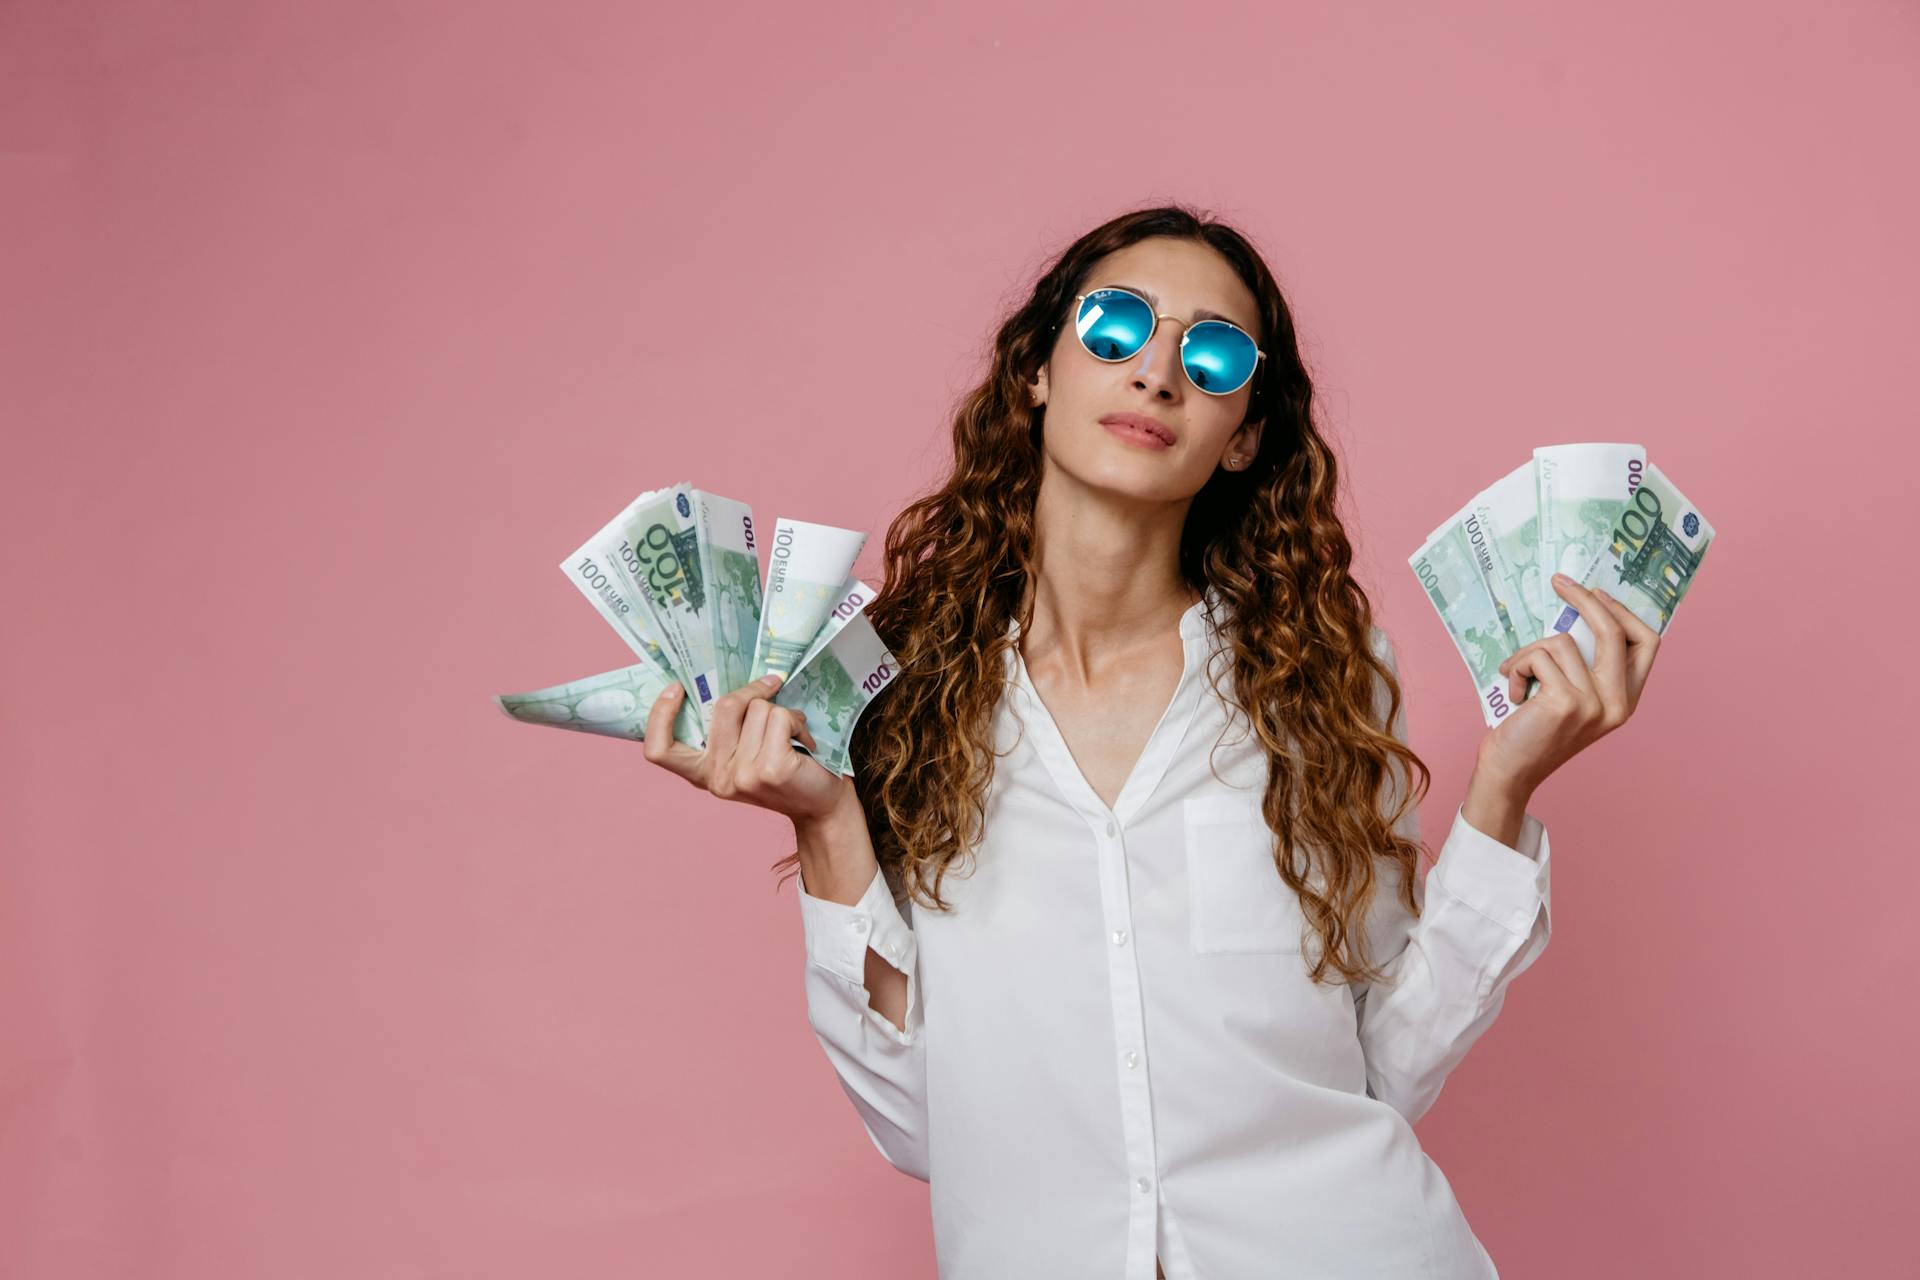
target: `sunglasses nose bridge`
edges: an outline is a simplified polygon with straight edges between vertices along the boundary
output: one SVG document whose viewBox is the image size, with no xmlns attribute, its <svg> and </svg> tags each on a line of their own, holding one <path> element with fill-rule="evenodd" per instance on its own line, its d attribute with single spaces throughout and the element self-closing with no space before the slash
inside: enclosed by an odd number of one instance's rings
<svg viewBox="0 0 1920 1280">
<path fill-rule="evenodd" d="M 1165 357 L 1166 351 L 1154 351 L 1156 342 L 1165 339 L 1172 343 L 1170 362 L 1175 371 L 1169 373 L 1165 359 L 1158 368 L 1157 374 L 1162 380 L 1172 383 L 1184 377 L 1193 386 L 1191 372 L 1186 369 L 1180 350 L 1187 344 L 1184 324 L 1177 342 L 1173 342 L 1171 334 L 1159 321 L 1170 320 L 1181 323 L 1176 315 L 1159 314 L 1154 317 L 1154 323 L 1141 347 L 1127 359 L 1132 363 L 1144 362 L 1143 369 L 1154 370 L 1151 353 Z"/>
</svg>

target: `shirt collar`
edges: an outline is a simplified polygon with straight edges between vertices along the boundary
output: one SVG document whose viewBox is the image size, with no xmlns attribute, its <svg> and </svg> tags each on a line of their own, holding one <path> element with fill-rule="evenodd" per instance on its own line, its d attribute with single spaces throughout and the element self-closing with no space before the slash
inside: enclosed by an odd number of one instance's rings
<svg viewBox="0 0 1920 1280">
<path fill-rule="evenodd" d="M 1151 798 L 1188 732 L 1202 702 L 1199 669 L 1203 656 L 1220 653 L 1217 632 L 1209 645 L 1208 605 L 1218 614 L 1222 601 L 1211 588 L 1181 615 L 1179 625 L 1184 655 L 1183 669 L 1167 707 L 1148 740 L 1110 813 L 1088 784 L 1029 678 L 1019 653 L 1017 623 L 1010 626 L 1005 661 L 1010 696 L 1027 702 L 1038 719 L 1032 724 L 1034 748 L 1062 797 L 1096 828 L 1105 824 L 1111 834 L 1111 820 L 1127 823 Z"/>
</svg>

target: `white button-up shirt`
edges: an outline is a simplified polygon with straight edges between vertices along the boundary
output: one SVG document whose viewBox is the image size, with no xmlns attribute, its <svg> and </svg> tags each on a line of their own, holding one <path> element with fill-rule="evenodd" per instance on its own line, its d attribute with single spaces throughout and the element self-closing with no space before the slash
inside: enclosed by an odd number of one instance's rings
<svg viewBox="0 0 1920 1280">
<path fill-rule="evenodd" d="M 1412 1127 L 1501 1008 L 1507 984 L 1538 957 L 1550 939 L 1549 848 L 1543 825 L 1529 812 L 1516 850 L 1474 829 L 1457 809 L 1437 861 L 1416 889 L 1424 911 L 1416 922 L 1397 900 L 1398 871 L 1387 862 L 1366 922 L 1372 955 L 1396 981 L 1367 988 L 1308 981 L 1300 899 L 1281 880 L 1260 806 L 1267 761 L 1246 720 L 1207 685 L 1209 655 L 1227 690 L 1226 655 L 1197 603 L 1180 620 L 1186 663 L 1174 694 L 1110 810 L 1086 780 L 1013 649 L 1007 691 L 995 715 L 997 761 L 974 865 L 956 864 L 941 886 L 952 911 L 917 910 L 881 871 L 853 906 L 801 894 L 808 1020 L 876 1147 L 897 1169 L 928 1182 L 942 1280 L 1154 1280 L 1157 1259 L 1169 1280 L 1496 1278 L 1443 1173 L 1423 1152 Z M 869 947 L 908 976 L 904 1032 L 870 1006 L 863 976 Z M 1393 647 L 1376 627 L 1374 650 L 1392 664 Z M 1392 729 L 1405 741 L 1404 709 Z"/>
</svg>

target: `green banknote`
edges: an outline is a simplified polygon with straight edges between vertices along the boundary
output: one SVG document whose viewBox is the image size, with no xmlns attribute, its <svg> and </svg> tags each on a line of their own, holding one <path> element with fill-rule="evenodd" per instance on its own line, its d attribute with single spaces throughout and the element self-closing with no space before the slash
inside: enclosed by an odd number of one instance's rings
<svg viewBox="0 0 1920 1280">
<path fill-rule="evenodd" d="M 867 536 L 864 532 L 781 518 L 775 524 L 756 646 L 750 670 L 752 680 L 774 671 L 790 678 L 842 598 L 841 592 Z"/>
<path fill-rule="evenodd" d="M 1523 645 L 1533 623 L 1530 612 L 1496 598 L 1489 584 L 1499 576 L 1493 557 L 1492 539 L 1471 503 L 1434 531 L 1408 561 L 1447 629 L 1476 686 L 1478 702 L 1487 725 L 1496 725 L 1515 708 L 1507 694 L 1507 678 L 1497 670 L 1506 657 Z"/>
<path fill-rule="evenodd" d="M 796 663 L 796 672 L 806 667 L 822 648 L 826 647 L 848 622 L 861 615 L 874 595 L 873 589 L 857 577 L 851 577 L 839 589 L 835 603 L 814 639 Z"/>
<path fill-rule="evenodd" d="M 642 494 L 599 530 L 586 545 L 617 570 L 624 593 L 641 606 L 651 632 L 666 653 L 674 674 L 682 683 L 703 727 L 708 707 L 722 693 L 699 548 L 700 528 L 692 486 L 684 482 Z"/>
<path fill-rule="evenodd" d="M 783 683 L 772 699 L 776 704 L 802 711 L 818 749 L 811 753 L 825 767 L 844 776 L 853 775 L 848 748 L 857 719 L 874 697 L 894 679 L 897 663 L 863 612 L 855 613 L 791 680 Z"/>
<path fill-rule="evenodd" d="M 651 663 L 644 662 L 547 688 L 523 693 L 496 695 L 495 702 L 507 715 L 522 722 L 643 742 L 649 709 L 672 680 Z"/>
<path fill-rule="evenodd" d="M 515 720 L 607 736 L 642 740 L 649 708 L 668 684 L 677 681 L 689 693 L 676 714 L 673 737 L 697 748 L 706 746 L 707 708 L 720 694 L 776 669 L 786 677 L 775 701 L 806 712 L 822 766 L 847 774 L 850 736 L 861 711 L 893 677 L 894 661 L 863 614 L 875 591 L 849 571 L 867 536 L 860 532 L 784 519 L 777 523 L 768 588 L 763 592 L 758 569 L 755 526 L 748 505 L 682 483 L 642 493 L 559 566 L 642 662 L 551 688 L 497 696 L 495 702 Z"/>
<path fill-rule="evenodd" d="M 679 679 L 653 625 L 651 611 L 639 600 L 611 552 L 595 552 L 592 539 L 560 564 L 562 571 L 638 656 L 658 673 L 662 684 Z M 676 714 L 676 736 L 698 747 L 705 743 L 702 721 L 692 699 L 685 700 Z"/>
<path fill-rule="evenodd" d="M 1539 514 L 1535 462 L 1530 459 L 1478 494 L 1457 520 L 1473 522 L 1468 536 L 1484 544 L 1485 554 L 1474 557 L 1502 618 L 1510 624 L 1522 645 L 1544 636 L 1548 619 L 1554 615 L 1540 610 L 1538 587 L 1539 565 Z"/>
<path fill-rule="evenodd" d="M 1592 562 L 1576 577 L 1584 586 L 1602 588 L 1655 631 L 1664 635 L 1716 535 L 1714 527 L 1658 468 L 1650 463 Z M 1576 608 L 1565 602 L 1551 629 L 1570 634 L 1589 665 L 1596 654 L 1593 633 Z"/>
<path fill-rule="evenodd" d="M 1539 690 L 1538 680 L 1530 676 L 1517 702 L 1508 695 L 1509 679 L 1498 672 L 1499 664 L 1523 646 L 1556 633 L 1569 633 L 1589 667 L 1595 659 L 1594 636 L 1586 620 L 1552 588 L 1551 577 L 1556 571 L 1588 587 L 1602 586 L 1657 631 L 1664 632 L 1715 534 L 1712 526 L 1648 459 L 1639 444 L 1579 443 L 1536 448 L 1531 460 L 1497 480 L 1431 534 L 1409 562 L 1473 678 L 1485 722 L 1494 726 Z"/>
<path fill-rule="evenodd" d="M 748 683 L 761 609 L 761 586 L 752 512 L 748 504 L 694 489 L 695 506 L 699 516 L 699 551 L 702 577 L 709 603 L 709 617 L 718 681 L 722 693 Z"/>
<path fill-rule="evenodd" d="M 872 700 L 894 677 L 897 665 L 863 614 L 857 614 L 772 698 L 776 704 L 803 712 L 818 749 L 809 753 L 796 740 L 793 745 L 831 771 L 850 777 L 849 745 L 856 721 Z M 643 742 L 650 708 L 672 680 L 651 663 L 643 662 L 543 689 L 495 696 L 495 703 L 509 716 L 521 722 Z M 675 739 L 687 741 L 676 724 Z"/>
<path fill-rule="evenodd" d="M 691 485 L 682 482 L 631 505 L 613 524 L 625 570 L 639 588 L 667 640 L 676 667 L 703 710 L 720 694 L 705 583 L 701 575 L 700 529 Z"/>
<path fill-rule="evenodd" d="M 1536 587 L 1536 611 L 1543 620 L 1557 618 L 1564 602 L 1552 588 L 1551 577 L 1557 571 L 1578 582 L 1611 535 L 1616 522 L 1644 471 L 1647 453 L 1641 444 L 1588 442 L 1535 448 L 1539 519 L 1538 556 L 1540 571 Z"/>
</svg>

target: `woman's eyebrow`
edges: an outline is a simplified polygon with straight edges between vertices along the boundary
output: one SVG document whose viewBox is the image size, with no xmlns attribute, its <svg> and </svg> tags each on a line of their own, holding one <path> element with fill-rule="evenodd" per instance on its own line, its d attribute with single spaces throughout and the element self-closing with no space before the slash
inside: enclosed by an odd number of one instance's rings
<svg viewBox="0 0 1920 1280">
<path fill-rule="evenodd" d="M 1192 318 L 1194 322 L 1211 319 L 1224 321 L 1243 329 L 1247 327 L 1231 317 L 1205 308 L 1196 308 Z M 1147 299 L 1156 310 L 1161 305 L 1156 295 L 1143 287 L 1128 285 L 1112 285 L 1107 287 L 1124 289 L 1138 294 Z"/>
</svg>

